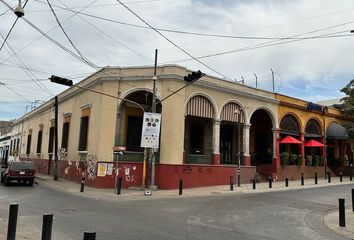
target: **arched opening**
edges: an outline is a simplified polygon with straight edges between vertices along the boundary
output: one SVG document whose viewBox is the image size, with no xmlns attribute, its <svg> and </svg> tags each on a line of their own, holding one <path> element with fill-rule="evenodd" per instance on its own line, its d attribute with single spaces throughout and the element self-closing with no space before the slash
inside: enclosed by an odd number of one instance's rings
<svg viewBox="0 0 354 240">
<path fill-rule="evenodd" d="M 188 102 L 186 109 L 184 142 L 185 158 L 185 163 L 197 163 L 210 164 L 213 152 L 212 149 L 213 125 L 214 109 L 212 104 L 207 98 L 203 96 L 198 95 L 191 98 Z"/>
<path fill-rule="evenodd" d="M 139 161 L 143 160 L 143 153 L 144 149 L 140 147 L 142 130 L 143 118 L 144 113 L 141 107 L 147 112 L 151 112 L 152 100 L 153 94 L 146 90 L 139 90 L 131 93 L 124 98 L 130 101 L 122 101 L 119 107 L 117 114 L 117 118 L 115 140 L 115 146 L 121 145 L 126 146 L 126 154 L 119 159 L 121 160 Z M 162 109 L 161 102 L 156 107 L 156 112 L 161 113 Z"/>
<path fill-rule="evenodd" d="M 301 152 L 301 146 L 300 131 L 300 125 L 297 119 L 291 114 L 287 114 L 281 119 L 280 126 L 280 138 L 283 139 L 288 136 L 297 140 L 299 141 L 287 142 L 281 142 L 280 147 L 280 154 L 284 153 L 288 153 L 289 155 L 289 160 L 288 164 L 293 165 L 295 165 L 297 161 L 298 156 Z"/>
<path fill-rule="evenodd" d="M 304 143 L 305 149 L 305 156 L 306 164 L 307 166 L 312 165 L 316 166 L 321 165 L 323 164 L 324 160 L 324 150 L 322 130 L 320 123 L 315 119 L 310 119 L 307 123 L 305 127 L 305 145 Z"/>
<path fill-rule="evenodd" d="M 347 141 L 349 138 L 348 132 L 347 131 L 344 127 L 337 123 L 332 122 L 328 127 L 326 132 L 327 140 L 326 138 L 327 152 L 327 156 L 328 166 L 344 166 L 348 164 L 346 155 L 345 146 L 347 145 Z"/>
<path fill-rule="evenodd" d="M 235 103 L 231 102 L 226 104 L 223 108 L 221 112 L 220 118 L 221 122 L 220 127 L 220 164 L 236 164 L 239 156 L 241 159 L 241 163 L 243 166 L 243 159 L 241 155 L 243 147 L 242 145 L 243 133 L 244 115 L 242 107 Z"/>
<path fill-rule="evenodd" d="M 272 128 L 273 126 L 271 118 L 268 113 L 268 112 L 262 109 L 259 109 L 252 114 L 250 121 L 251 125 L 250 130 L 250 146 L 251 164 L 256 166 L 262 164 L 272 164 L 273 154 L 273 135 Z"/>
</svg>

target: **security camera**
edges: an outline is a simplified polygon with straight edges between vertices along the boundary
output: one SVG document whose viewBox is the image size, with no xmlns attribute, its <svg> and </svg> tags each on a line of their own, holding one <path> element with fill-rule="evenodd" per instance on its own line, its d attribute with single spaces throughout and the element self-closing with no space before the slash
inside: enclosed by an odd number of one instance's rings
<svg viewBox="0 0 354 240">
<path fill-rule="evenodd" d="M 17 17 L 20 18 L 23 16 L 24 16 L 24 10 L 22 6 L 20 5 L 17 7 L 16 7 L 14 12 Z"/>
</svg>

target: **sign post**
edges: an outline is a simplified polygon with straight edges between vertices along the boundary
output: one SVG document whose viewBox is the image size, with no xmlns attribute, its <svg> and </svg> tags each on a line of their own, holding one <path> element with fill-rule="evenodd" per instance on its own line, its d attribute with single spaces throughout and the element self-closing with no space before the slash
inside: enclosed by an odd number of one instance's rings
<svg viewBox="0 0 354 240">
<path fill-rule="evenodd" d="M 161 115 L 160 113 L 156 113 L 144 112 L 142 131 L 141 142 L 141 147 L 150 148 L 151 150 L 151 155 L 153 155 L 155 150 L 159 148 L 160 129 L 161 119 Z M 156 188 L 155 183 L 155 167 L 154 156 L 150 156 L 152 157 L 151 162 L 151 174 L 150 189 L 155 188 Z"/>
<path fill-rule="evenodd" d="M 117 157 L 116 159 L 115 170 L 115 193 L 118 193 L 117 186 L 119 172 L 118 165 L 119 155 L 123 155 L 123 151 L 127 150 L 126 149 L 126 146 L 115 146 L 112 148 L 114 155 L 118 156 Z"/>
</svg>

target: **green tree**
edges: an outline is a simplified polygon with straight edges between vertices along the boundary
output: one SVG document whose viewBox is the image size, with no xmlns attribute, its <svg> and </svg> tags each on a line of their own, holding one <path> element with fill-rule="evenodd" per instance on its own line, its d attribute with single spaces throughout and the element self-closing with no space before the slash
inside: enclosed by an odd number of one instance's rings
<svg viewBox="0 0 354 240">
<path fill-rule="evenodd" d="M 341 99 L 342 104 L 336 104 L 332 106 L 344 112 L 345 115 L 352 118 L 354 115 L 354 79 L 352 79 L 345 87 L 341 89 L 341 92 L 345 93 L 347 95 Z M 346 128 L 351 139 L 354 139 L 354 122 L 346 122 L 344 125 Z"/>
</svg>

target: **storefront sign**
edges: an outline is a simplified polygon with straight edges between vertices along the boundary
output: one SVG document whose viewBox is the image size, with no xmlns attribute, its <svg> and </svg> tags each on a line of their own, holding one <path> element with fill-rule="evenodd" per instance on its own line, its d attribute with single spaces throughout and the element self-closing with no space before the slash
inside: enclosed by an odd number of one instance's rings
<svg viewBox="0 0 354 240">
<path fill-rule="evenodd" d="M 160 130 L 161 114 L 159 113 L 152 113 L 146 112 L 144 113 L 142 131 L 141 143 L 141 147 L 155 148 L 159 148 L 159 138 Z"/>
</svg>

